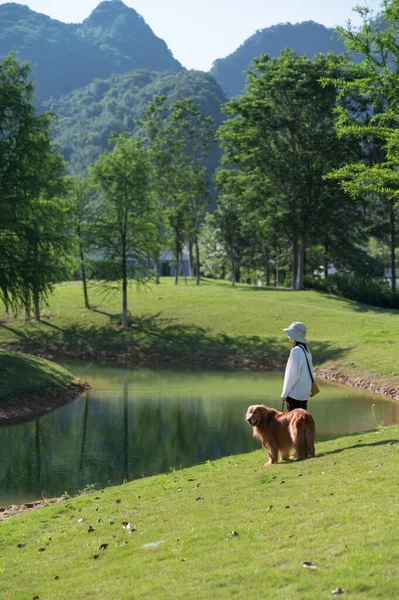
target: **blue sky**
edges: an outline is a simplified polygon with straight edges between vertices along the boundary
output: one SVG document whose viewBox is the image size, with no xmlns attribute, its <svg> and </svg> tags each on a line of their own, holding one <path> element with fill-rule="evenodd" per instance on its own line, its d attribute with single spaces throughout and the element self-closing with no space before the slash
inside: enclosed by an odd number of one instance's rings
<svg viewBox="0 0 399 600">
<path fill-rule="evenodd" d="M 125 4 L 133 8 L 141 14 L 156 34 L 165 40 L 175 57 L 187 68 L 209 70 L 214 60 L 225 57 L 232 52 L 257 30 L 283 22 L 293 23 L 310 20 L 332 27 L 338 24 L 343 25 L 350 19 L 357 23 L 356 14 L 352 12 L 352 7 L 357 4 L 366 5 L 377 11 L 381 4 L 381 0 L 306 0 L 124 0 Z M 82 22 L 100 2 L 100 0 L 13 0 L 18 3 L 27 5 L 33 10 L 44 13 L 63 22 Z M 0 4 L 5 4 L 4 0 L 0 0 Z"/>
</svg>

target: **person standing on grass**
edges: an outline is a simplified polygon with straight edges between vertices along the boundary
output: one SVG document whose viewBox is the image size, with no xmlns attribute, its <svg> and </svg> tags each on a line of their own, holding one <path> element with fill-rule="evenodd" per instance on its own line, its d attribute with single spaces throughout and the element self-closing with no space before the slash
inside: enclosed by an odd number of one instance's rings
<svg viewBox="0 0 399 600">
<path fill-rule="evenodd" d="M 301 322 L 293 322 L 288 328 L 283 330 L 287 334 L 292 346 L 289 358 L 286 367 L 282 396 L 283 410 L 286 403 L 287 405 L 287 410 L 290 411 L 296 408 L 301 408 L 307 410 L 307 402 L 311 394 L 312 383 L 314 375 L 312 356 L 308 347 L 306 337 L 307 327 Z"/>
</svg>

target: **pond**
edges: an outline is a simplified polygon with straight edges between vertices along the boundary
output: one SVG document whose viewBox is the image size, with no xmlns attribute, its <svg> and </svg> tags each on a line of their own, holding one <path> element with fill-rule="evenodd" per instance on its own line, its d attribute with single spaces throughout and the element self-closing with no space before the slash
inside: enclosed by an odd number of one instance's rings
<svg viewBox="0 0 399 600">
<path fill-rule="evenodd" d="M 246 453 L 261 448 L 244 419 L 248 404 L 259 403 L 281 409 L 280 397 L 283 373 L 255 373 L 229 370 L 219 371 L 188 368 L 138 368 L 69 362 L 62 364 L 77 376 L 88 381 L 93 388 L 70 404 L 31 421 L 0 427 L 1 460 L 0 465 L 0 506 L 58 496 L 66 492 L 72 495 L 93 483 L 101 487 L 197 464 L 234 454 Z M 321 393 L 308 403 L 316 422 L 317 439 L 373 428 L 382 422 L 386 425 L 399 422 L 399 404 L 384 398 L 340 385 L 320 382 Z"/>
</svg>

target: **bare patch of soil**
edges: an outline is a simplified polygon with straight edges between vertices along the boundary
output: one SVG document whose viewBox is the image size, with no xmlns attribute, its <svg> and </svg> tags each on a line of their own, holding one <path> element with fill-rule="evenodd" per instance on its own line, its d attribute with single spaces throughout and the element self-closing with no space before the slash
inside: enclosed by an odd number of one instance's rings
<svg viewBox="0 0 399 600">
<path fill-rule="evenodd" d="M 58 498 L 45 499 L 38 501 L 32 502 L 28 502 L 21 505 L 10 505 L 8 508 L 0 507 L 0 521 L 13 517 L 18 516 L 37 509 L 64 501 L 63 497 Z"/>
</svg>

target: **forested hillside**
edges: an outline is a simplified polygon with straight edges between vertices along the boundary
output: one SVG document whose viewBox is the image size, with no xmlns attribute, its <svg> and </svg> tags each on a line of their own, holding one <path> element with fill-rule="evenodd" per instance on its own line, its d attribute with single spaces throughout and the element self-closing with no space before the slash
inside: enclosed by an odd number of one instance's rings
<svg viewBox="0 0 399 600">
<path fill-rule="evenodd" d="M 375 81 L 375 65 L 398 52 L 391 40 L 398 39 L 396 5 L 388 8 L 381 28 L 369 32 L 369 21 L 357 35 L 340 29 L 346 46 L 329 29 L 313 22 L 279 25 L 257 32 L 227 59 L 216 61 L 212 73 L 185 70 L 174 58 L 163 41 L 156 37 L 142 18 L 120 0 L 103 1 L 81 25 L 65 25 L 17 4 L 3 4 L 0 8 L 0 93 L 7 108 L 0 117 L 11 162 L 3 152 L 2 202 L 9 203 L 8 247 L 9 273 L 16 273 L 15 256 L 20 256 L 21 279 L 3 282 L 3 297 L 8 307 L 22 306 L 40 316 L 40 303 L 55 281 L 63 280 L 71 270 L 69 240 L 65 240 L 66 218 L 79 240 L 79 263 L 83 279 L 87 256 L 98 249 L 109 250 L 101 277 L 127 281 L 125 237 L 120 241 L 117 226 L 112 241 L 109 236 L 115 199 L 122 198 L 135 224 L 126 228 L 132 235 L 130 253 L 154 258 L 158 275 L 160 249 L 173 249 L 176 283 L 182 271 L 184 249 L 188 247 L 199 285 L 201 275 L 231 279 L 233 285 L 243 278 L 301 289 L 307 285 L 318 285 L 353 298 L 391 307 L 399 306 L 395 277 L 391 277 L 391 291 L 384 278 L 396 272 L 396 252 L 399 228 L 396 211 L 397 193 L 397 106 L 395 70 Z M 245 72 L 252 62 L 255 72 L 245 88 Z M 382 116 L 368 120 L 371 103 Z M 374 45 L 381 49 L 382 59 L 366 50 Z M 93 194 L 101 205 L 101 214 L 91 206 Z M 377 278 L 376 287 L 365 286 L 364 278 Z M 68 173 L 79 177 L 66 177 L 60 151 L 66 160 Z M 29 191 L 31 212 L 22 203 Z M 21 156 L 12 152 L 14 135 Z M 27 254 L 32 253 L 32 266 L 25 268 Z M 13 206 L 19 193 L 20 215 Z M 353 64 L 365 52 L 365 64 Z M 119 243 L 125 254 L 112 254 Z M 133 236 L 135 226 L 147 236 Z M 126 134 L 110 143 L 111 134 Z M 209 181 L 214 191 L 210 204 Z M 125 265 L 122 280 L 118 266 Z M 331 108 L 339 108 L 340 120 Z M 31 167 L 23 172 L 24 160 Z M 327 281 L 334 271 L 340 275 Z M 20 247 L 13 248 L 19 235 Z M 131 184 L 124 184 L 126 173 Z M 32 67 L 20 63 L 27 59 Z M 330 80 L 320 83 L 330 73 Z"/>
<path fill-rule="evenodd" d="M 248 39 L 234 52 L 225 58 L 216 60 L 211 70 L 212 74 L 222 87 L 227 97 L 232 97 L 241 93 L 245 85 L 246 76 L 245 72 L 249 67 L 253 59 L 257 57 L 263 52 L 273 57 L 278 56 L 281 51 L 286 48 L 292 49 L 298 54 L 303 54 L 310 58 L 319 53 L 325 53 L 331 51 L 337 54 L 347 50 L 343 42 L 339 39 L 333 30 L 312 21 L 294 24 L 288 23 L 280 24 L 260 30 Z"/>
<path fill-rule="evenodd" d="M 18 59 L 31 62 L 33 80 L 37 85 L 37 95 L 42 100 L 52 96 L 56 98 L 86 85 L 98 77 L 104 78 L 142 68 L 160 71 L 180 71 L 184 69 L 172 55 L 165 42 L 156 36 L 138 13 L 124 4 L 121 0 L 112 0 L 101 3 L 82 24 L 65 24 L 33 11 L 26 6 L 13 3 L 7 3 L 0 6 L 0 56 L 4 56 L 14 50 Z"/>
<path fill-rule="evenodd" d="M 85 167 L 97 159 L 102 150 L 108 147 L 108 140 L 111 133 L 133 133 L 136 121 L 142 114 L 150 100 L 156 95 L 165 95 L 169 104 L 176 100 L 192 97 L 204 114 L 213 117 L 218 126 L 222 122 L 221 106 L 226 100 L 220 87 L 211 75 L 197 71 L 183 71 L 172 73 L 162 73 L 144 70 L 139 70 L 123 75 L 117 75 L 105 80 L 98 79 L 89 85 L 74 91 L 58 100 L 51 100 L 43 104 L 45 108 L 54 112 L 58 115 L 54 130 L 55 140 L 62 150 L 73 172 L 78 173 L 84 171 Z M 219 156 L 216 144 L 209 157 L 209 167 L 212 173 L 217 164 Z"/>
</svg>

